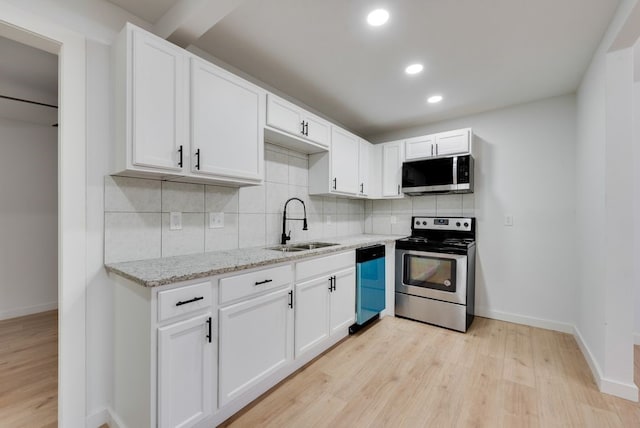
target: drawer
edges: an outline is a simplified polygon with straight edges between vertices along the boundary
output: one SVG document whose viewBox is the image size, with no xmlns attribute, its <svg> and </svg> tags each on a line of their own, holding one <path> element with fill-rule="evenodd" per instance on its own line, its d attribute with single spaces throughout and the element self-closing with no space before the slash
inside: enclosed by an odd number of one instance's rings
<svg viewBox="0 0 640 428">
<path fill-rule="evenodd" d="M 221 279 L 219 283 L 220 295 L 219 293 L 220 304 L 224 304 L 238 299 L 258 294 L 268 290 L 275 289 L 290 284 L 292 279 L 291 270 L 291 265 L 285 265 L 261 270 L 234 276 Z"/>
<path fill-rule="evenodd" d="M 160 322 L 178 316 L 191 313 L 202 309 L 209 308 L 212 304 L 212 284 L 208 281 L 206 282 L 158 292 L 158 321 Z"/>
<path fill-rule="evenodd" d="M 296 263 L 296 270 L 295 274 L 296 282 L 297 283 L 303 280 L 312 278 L 331 273 L 332 274 L 339 270 L 351 267 L 355 267 L 355 251 L 350 251 L 342 253 L 304 261 Z"/>
</svg>

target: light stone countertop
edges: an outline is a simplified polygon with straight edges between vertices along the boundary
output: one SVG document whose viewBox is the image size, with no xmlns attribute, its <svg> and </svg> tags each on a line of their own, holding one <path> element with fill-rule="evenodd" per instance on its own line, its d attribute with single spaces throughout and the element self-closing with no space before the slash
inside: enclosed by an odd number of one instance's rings
<svg viewBox="0 0 640 428">
<path fill-rule="evenodd" d="M 145 287 L 154 287 L 236 271 L 303 259 L 381 243 L 393 242 L 402 236 L 395 235 L 385 235 L 363 234 L 351 236 L 322 239 L 322 242 L 338 243 L 340 245 L 296 252 L 281 252 L 260 247 L 246 248 L 154 259 L 116 263 L 105 265 L 107 271 L 121 276 Z"/>
</svg>

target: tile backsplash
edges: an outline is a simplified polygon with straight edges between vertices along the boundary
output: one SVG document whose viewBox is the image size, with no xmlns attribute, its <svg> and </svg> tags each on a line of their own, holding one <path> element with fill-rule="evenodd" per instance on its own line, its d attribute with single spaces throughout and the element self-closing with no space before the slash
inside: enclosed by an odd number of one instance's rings
<svg viewBox="0 0 640 428">
<path fill-rule="evenodd" d="M 237 188 L 209 185 L 179 183 L 127 177 L 105 176 L 105 263 L 111 263 L 256 246 L 278 245 L 280 240 L 283 205 L 289 197 L 298 197 L 306 203 L 309 231 L 302 231 L 302 221 L 289 221 L 287 227 L 294 242 L 365 233 L 365 201 L 308 195 L 308 156 L 266 143 L 265 148 L 265 185 Z M 209 213 L 223 213 L 224 228 L 209 228 Z M 170 212 L 182 212 L 182 230 L 170 230 Z M 292 200 L 287 209 L 288 215 L 302 218 L 302 205 Z"/>
<path fill-rule="evenodd" d="M 452 194 L 450 195 L 430 195 L 407 197 L 402 199 L 384 200 L 371 200 L 365 201 L 365 233 L 410 235 L 411 231 L 411 217 L 415 215 L 436 216 L 475 216 L 475 203 L 474 194 Z"/>
</svg>

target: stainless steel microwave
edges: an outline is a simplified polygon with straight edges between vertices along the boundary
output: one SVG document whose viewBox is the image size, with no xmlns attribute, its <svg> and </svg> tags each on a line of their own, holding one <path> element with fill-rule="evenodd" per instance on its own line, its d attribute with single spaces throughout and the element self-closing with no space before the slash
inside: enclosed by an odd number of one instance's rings
<svg viewBox="0 0 640 428">
<path fill-rule="evenodd" d="M 402 168 L 402 191 L 409 195 L 419 195 L 427 193 L 473 193 L 474 187 L 474 158 L 470 155 L 464 155 L 414 161 L 408 162 L 404 162 Z"/>
</svg>

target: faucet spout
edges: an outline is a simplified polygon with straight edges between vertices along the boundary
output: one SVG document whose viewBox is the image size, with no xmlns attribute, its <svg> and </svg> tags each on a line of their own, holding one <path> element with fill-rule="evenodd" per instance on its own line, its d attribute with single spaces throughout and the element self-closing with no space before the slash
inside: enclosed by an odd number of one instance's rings
<svg viewBox="0 0 640 428">
<path fill-rule="evenodd" d="M 308 230 L 308 225 L 306 213 L 306 206 L 303 200 L 298 198 L 294 197 L 287 200 L 284 205 L 282 226 L 281 243 L 283 246 L 287 241 L 291 239 L 291 231 L 287 236 L 286 231 L 286 220 L 296 220 L 303 221 L 303 226 L 302 230 Z M 287 217 L 287 205 L 294 200 L 298 201 L 303 205 L 304 218 L 291 218 Z"/>
</svg>

